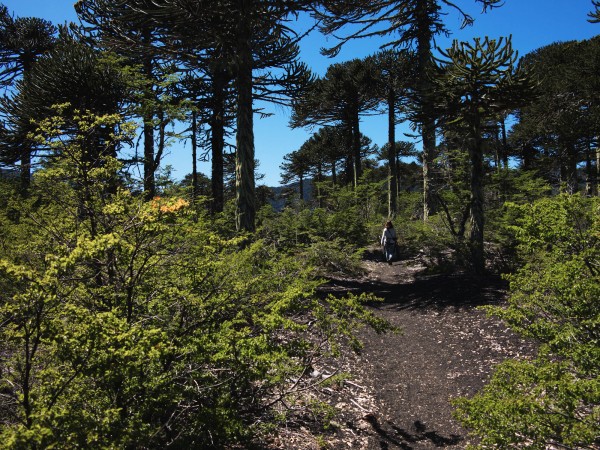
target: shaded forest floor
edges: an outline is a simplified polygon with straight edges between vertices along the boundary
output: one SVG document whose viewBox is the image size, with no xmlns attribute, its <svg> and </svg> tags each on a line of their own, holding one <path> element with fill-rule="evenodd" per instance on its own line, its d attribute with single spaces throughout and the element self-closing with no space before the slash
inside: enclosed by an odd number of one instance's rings
<svg viewBox="0 0 600 450">
<path fill-rule="evenodd" d="M 293 439 L 282 448 L 310 449 L 315 448 L 380 450 L 385 449 L 423 449 L 438 448 L 463 449 L 470 443 L 467 432 L 452 416 L 453 408 L 449 400 L 461 396 L 471 396 L 483 387 L 494 366 L 506 358 L 532 355 L 533 345 L 515 335 L 497 319 L 489 318 L 476 307 L 483 305 L 501 304 L 505 301 L 507 284 L 498 277 L 488 277 L 477 281 L 464 274 L 427 275 L 426 266 L 420 257 L 403 259 L 390 265 L 382 261 L 381 253 L 375 250 L 365 256 L 366 275 L 359 279 L 332 279 L 324 288 L 325 292 L 371 292 L 384 299 L 383 303 L 370 305 L 376 314 L 401 328 L 401 333 L 377 334 L 368 328 L 359 332 L 365 349 L 358 355 L 347 355 L 342 362 L 343 369 L 352 375 L 340 388 L 324 390 L 326 401 L 342 411 L 334 420 L 335 431 L 326 432 L 313 442 L 305 437 L 295 444 Z"/>
</svg>

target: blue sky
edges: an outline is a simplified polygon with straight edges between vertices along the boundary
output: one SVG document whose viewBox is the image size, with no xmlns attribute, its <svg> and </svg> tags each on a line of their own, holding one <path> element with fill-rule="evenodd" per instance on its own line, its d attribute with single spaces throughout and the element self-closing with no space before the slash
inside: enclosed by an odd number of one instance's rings
<svg viewBox="0 0 600 450">
<path fill-rule="evenodd" d="M 559 41 L 588 39 L 600 33 L 600 24 L 587 23 L 587 13 L 592 10 L 591 0 L 505 0 L 504 6 L 482 14 L 480 5 L 473 0 L 456 0 L 456 3 L 475 18 L 475 24 L 460 31 L 460 17 L 454 12 L 448 11 L 445 21 L 452 34 L 449 39 L 442 38 L 436 43 L 443 48 L 447 48 L 453 39 L 469 41 L 476 37 L 488 36 L 492 38 L 512 35 L 513 48 L 522 56 L 535 49 Z M 314 130 L 292 130 L 287 127 L 291 112 L 281 107 L 274 107 L 271 112 L 275 115 L 267 119 L 255 119 L 255 140 L 256 156 L 260 162 L 259 172 L 265 174 L 265 179 L 260 183 L 272 186 L 278 185 L 280 180 L 280 165 L 285 154 L 298 149 Z M 334 41 L 315 32 L 303 40 L 301 58 L 318 74 L 324 74 L 328 65 L 337 62 L 366 56 L 375 53 L 382 42 L 375 39 L 367 41 L 356 41 L 342 50 L 335 60 L 319 55 L 319 47 L 331 45 Z M 57 24 L 77 20 L 73 8 L 74 0 L 1 0 L 15 16 L 22 17 L 31 16 L 44 18 Z M 180 178 L 191 171 L 190 145 L 176 143 L 171 147 L 165 163 L 173 166 L 175 178 Z M 379 145 L 385 144 L 387 137 L 387 121 L 385 116 L 374 116 L 361 120 L 361 131 Z M 409 132 L 408 125 L 398 125 L 397 139 L 403 139 L 402 132 Z M 209 163 L 201 163 L 198 168 L 208 175 L 210 169 Z"/>
</svg>

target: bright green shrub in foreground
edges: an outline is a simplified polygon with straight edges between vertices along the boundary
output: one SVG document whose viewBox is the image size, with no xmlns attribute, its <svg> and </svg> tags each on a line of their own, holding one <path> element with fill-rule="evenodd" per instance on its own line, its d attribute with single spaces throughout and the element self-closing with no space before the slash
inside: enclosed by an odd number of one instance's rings
<svg viewBox="0 0 600 450">
<path fill-rule="evenodd" d="M 541 343 L 538 355 L 534 360 L 515 360 L 501 364 L 484 390 L 473 398 L 457 400 L 459 418 L 481 438 L 480 448 L 598 448 L 600 444 L 600 199 L 564 195 L 540 200 L 531 205 L 514 206 L 517 220 L 514 230 L 519 243 L 520 256 L 526 263 L 510 280 L 510 297 L 508 308 L 490 307 L 489 311 L 505 320 L 514 330 Z"/>
<path fill-rule="evenodd" d="M 301 379 L 316 356 L 335 351 L 342 340 L 356 346 L 352 331 L 360 324 L 369 324 L 382 331 L 387 326 L 365 310 L 359 297 L 318 299 L 314 294 L 318 283 L 313 279 L 311 266 L 264 243 L 244 237 L 224 238 L 207 218 L 196 216 L 184 198 L 141 201 L 116 182 L 119 164 L 106 154 L 89 164 L 81 157 L 84 143 L 76 138 L 52 140 L 57 157 L 51 166 L 36 175 L 31 204 L 24 204 L 18 223 L 4 217 L 0 256 L 0 371 L 1 412 L 0 447 L 10 449 L 55 448 L 115 449 L 128 448 L 218 448 L 253 435 L 274 418 L 274 411 L 296 391 L 305 387 Z M 111 124 L 111 118 L 80 117 L 79 125 L 88 131 Z M 48 123 L 45 130 L 52 138 L 56 130 Z"/>
</svg>

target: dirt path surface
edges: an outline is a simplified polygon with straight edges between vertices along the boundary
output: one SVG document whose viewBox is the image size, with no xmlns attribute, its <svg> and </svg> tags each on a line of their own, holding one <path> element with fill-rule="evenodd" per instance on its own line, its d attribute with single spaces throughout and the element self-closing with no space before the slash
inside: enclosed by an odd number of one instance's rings
<svg viewBox="0 0 600 450">
<path fill-rule="evenodd" d="M 347 384 L 347 398 L 338 402 L 336 406 L 344 408 L 337 432 L 327 442 L 331 449 L 422 449 L 439 448 L 462 449 L 469 443 L 466 430 L 453 418 L 450 400 L 460 396 L 470 396 L 482 388 L 495 365 L 506 358 L 531 354 L 532 346 L 513 334 L 498 320 L 487 318 L 478 306 L 490 304 L 501 304 L 505 299 L 507 284 L 495 276 L 477 281 L 464 275 L 422 275 L 425 267 L 418 258 L 398 261 L 390 265 L 380 261 L 379 253 L 375 252 L 366 260 L 367 276 L 359 280 L 332 280 L 325 289 L 334 292 L 372 292 L 384 299 L 383 303 L 372 306 L 378 315 L 401 328 L 402 333 L 379 335 L 369 330 L 360 331 L 365 350 L 348 365 L 354 381 Z"/>
</svg>

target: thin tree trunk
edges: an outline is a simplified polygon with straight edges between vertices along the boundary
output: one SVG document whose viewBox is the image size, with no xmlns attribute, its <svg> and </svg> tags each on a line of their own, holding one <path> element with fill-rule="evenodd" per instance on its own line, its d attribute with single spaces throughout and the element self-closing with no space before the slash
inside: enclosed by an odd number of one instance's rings
<svg viewBox="0 0 600 450">
<path fill-rule="evenodd" d="M 337 161 L 335 160 L 334 159 L 331 163 L 332 182 L 333 186 L 337 185 L 337 170 L 336 172 Z"/>
<path fill-rule="evenodd" d="M 155 179 L 154 148 L 154 123 L 153 125 L 154 112 L 149 106 L 154 100 L 153 95 L 154 95 L 152 86 L 149 86 L 144 96 L 145 101 L 143 119 L 144 152 L 143 171 L 144 199 L 149 200 L 155 197 L 156 192 Z M 153 80 L 153 66 L 151 57 L 146 57 L 143 61 L 143 69 L 145 77 L 149 80 Z M 149 41 L 150 35 L 149 31 L 144 31 L 143 41 Z"/>
<path fill-rule="evenodd" d="M 144 140 L 144 159 L 143 163 L 144 169 L 144 196 L 146 200 L 150 200 L 155 197 L 155 183 L 153 167 L 154 165 L 154 127 L 152 122 L 153 118 L 152 113 L 145 113 L 144 118 L 143 132 Z"/>
<path fill-rule="evenodd" d="M 427 74 L 430 62 L 431 54 L 431 44 L 432 36 L 427 8 L 429 2 L 420 0 L 417 4 L 417 41 L 418 75 L 419 79 L 418 92 L 422 117 L 421 121 L 423 148 L 422 166 L 423 170 L 423 220 L 427 221 L 429 217 L 433 212 L 433 200 L 431 181 L 431 168 L 435 154 L 436 141 L 435 132 L 435 121 L 433 113 L 432 97 L 431 93 L 432 85 Z"/>
<path fill-rule="evenodd" d="M 352 142 L 354 165 L 354 187 L 358 186 L 359 181 L 362 175 L 361 146 L 360 123 L 359 119 L 358 110 L 353 113 L 352 122 Z"/>
<path fill-rule="evenodd" d="M 20 187 L 21 195 L 24 199 L 29 196 L 29 192 L 31 181 L 31 150 L 28 142 L 26 141 L 21 143 L 20 172 L 19 171 L 20 179 Z"/>
<path fill-rule="evenodd" d="M 323 180 L 322 167 L 322 163 L 320 160 L 317 164 L 317 181 L 316 190 L 318 202 L 318 207 L 321 208 L 323 207 L 323 204 L 321 192 L 321 184 Z"/>
<path fill-rule="evenodd" d="M 503 166 L 504 170 L 509 170 L 509 165 L 508 144 L 506 128 L 506 118 L 503 116 L 500 121 L 501 128 L 502 144 L 502 154 Z"/>
<path fill-rule="evenodd" d="M 473 141 L 470 147 L 471 171 L 471 223 L 470 240 L 472 255 L 472 262 L 475 273 L 479 274 L 483 273 L 485 268 L 484 247 L 484 196 L 483 183 L 484 177 L 483 154 L 480 131 L 479 126 L 475 126 L 473 132 Z"/>
<path fill-rule="evenodd" d="M 211 150 L 212 154 L 211 181 L 212 198 L 211 209 L 212 213 L 219 213 L 223 211 L 224 203 L 224 158 L 223 153 L 224 149 L 225 109 L 225 103 L 227 79 L 227 73 L 223 71 L 216 71 L 213 81 L 213 106 L 212 115 L 210 120 L 211 132 Z"/>
<path fill-rule="evenodd" d="M 346 144 L 345 153 L 346 156 L 345 161 L 345 180 L 346 184 L 351 184 L 356 187 L 355 178 L 355 168 L 353 146 L 353 136 L 352 127 L 350 123 L 346 123 L 345 132 L 346 130 L 345 137 Z"/>
<path fill-rule="evenodd" d="M 252 95 L 253 86 L 252 75 L 253 63 L 252 50 L 250 42 L 251 33 L 250 26 L 244 13 L 250 6 L 246 0 L 240 0 L 241 7 L 240 28 L 238 32 L 238 38 L 237 47 L 239 62 L 236 75 L 238 104 L 237 109 L 236 162 L 236 226 L 238 231 L 242 230 L 251 232 L 255 231 L 255 195 L 254 162 L 253 106 Z"/>
<path fill-rule="evenodd" d="M 197 160 L 197 114 L 195 110 L 192 113 L 191 133 L 192 155 L 192 199 L 194 204 L 196 200 L 198 195 L 198 183 Z"/>
<path fill-rule="evenodd" d="M 397 176 L 396 155 L 395 132 L 395 93 L 393 89 L 390 89 L 388 93 L 388 153 L 387 157 L 388 161 L 388 216 L 391 218 L 395 217 L 397 212 Z"/>
<path fill-rule="evenodd" d="M 596 147 L 596 174 L 595 179 L 596 193 L 599 197 L 600 195 L 600 145 Z"/>
</svg>

